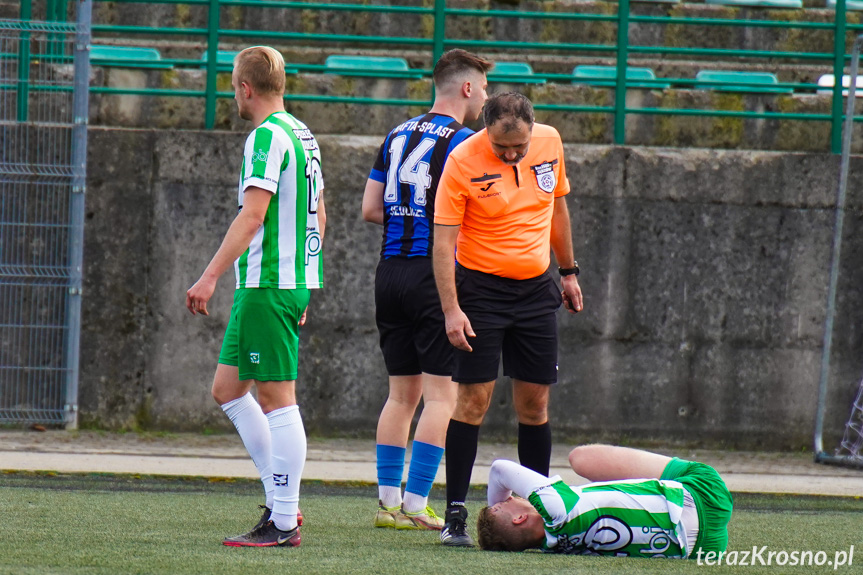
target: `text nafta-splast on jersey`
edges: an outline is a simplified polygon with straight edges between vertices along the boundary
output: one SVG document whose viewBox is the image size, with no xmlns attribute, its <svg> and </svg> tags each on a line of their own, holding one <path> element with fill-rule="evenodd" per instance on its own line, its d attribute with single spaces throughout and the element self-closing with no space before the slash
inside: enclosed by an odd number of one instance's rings
<svg viewBox="0 0 863 575">
<path fill-rule="evenodd" d="M 286 112 L 279 112 L 271 115 L 248 136 L 245 144 L 243 162 L 239 181 L 238 206 L 242 209 L 245 190 L 252 185 L 273 193 L 263 224 L 258 230 L 248 249 L 235 263 L 236 288 L 276 288 L 280 289 L 319 288 L 323 287 L 322 241 L 318 218 L 318 203 L 324 187 L 319 146 L 309 129 L 301 122 Z"/>
<path fill-rule="evenodd" d="M 380 149 L 369 178 L 385 184 L 384 199 L 384 235 L 381 255 L 385 258 L 396 256 L 409 257 L 431 256 L 434 215 L 435 196 L 441 171 L 450 151 L 474 132 L 447 115 L 429 113 L 409 120 L 395 127 L 387 136 Z"/>
</svg>

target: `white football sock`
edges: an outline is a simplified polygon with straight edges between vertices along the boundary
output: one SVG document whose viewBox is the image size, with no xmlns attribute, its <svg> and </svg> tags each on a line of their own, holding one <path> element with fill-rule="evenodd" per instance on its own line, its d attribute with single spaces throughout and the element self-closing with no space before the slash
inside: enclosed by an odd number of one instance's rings
<svg viewBox="0 0 863 575">
<path fill-rule="evenodd" d="M 269 422 L 272 445 L 272 453 L 271 457 L 274 488 L 274 497 L 271 518 L 277 528 L 285 532 L 296 527 L 301 475 L 305 464 L 307 446 L 305 432 L 298 406 L 294 405 L 274 410 L 266 415 Z"/>
<path fill-rule="evenodd" d="M 402 502 L 401 488 L 394 486 L 379 485 L 379 499 L 384 506 L 389 508 L 401 506 Z"/>
<path fill-rule="evenodd" d="M 421 512 L 425 510 L 428 504 L 428 498 L 429 497 L 406 491 L 404 495 L 404 502 L 403 507 L 406 512 L 413 513 Z"/>
<path fill-rule="evenodd" d="M 266 496 L 266 506 L 272 509 L 274 491 L 271 463 L 271 438 L 269 422 L 256 400 L 252 396 L 250 392 L 220 406 L 233 423 L 238 432 L 260 475 Z"/>
</svg>

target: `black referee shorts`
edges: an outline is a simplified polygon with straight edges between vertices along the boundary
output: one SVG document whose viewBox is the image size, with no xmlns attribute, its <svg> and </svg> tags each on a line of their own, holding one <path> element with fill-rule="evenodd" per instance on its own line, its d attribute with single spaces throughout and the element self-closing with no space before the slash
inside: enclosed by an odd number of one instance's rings
<svg viewBox="0 0 863 575">
<path fill-rule="evenodd" d="M 541 384 L 557 383 L 557 358 L 558 342 L 556 312 L 562 301 L 560 289 L 548 273 L 527 280 L 514 280 L 469 269 L 458 265 L 456 269 L 457 292 L 460 306 L 470 321 L 476 337 L 468 339 L 473 352 L 454 350 L 453 380 L 464 384 L 488 382 L 496 380 L 502 352 L 504 375 L 530 383 Z"/>
<path fill-rule="evenodd" d="M 431 257 L 392 257 L 387 259 L 381 259 L 376 270 L 375 287 L 376 321 L 380 336 L 380 345 L 389 376 L 417 375 L 423 373 L 445 376 L 451 376 L 453 349 L 446 335 L 444 318 L 433 274 Z"/>
</svg>

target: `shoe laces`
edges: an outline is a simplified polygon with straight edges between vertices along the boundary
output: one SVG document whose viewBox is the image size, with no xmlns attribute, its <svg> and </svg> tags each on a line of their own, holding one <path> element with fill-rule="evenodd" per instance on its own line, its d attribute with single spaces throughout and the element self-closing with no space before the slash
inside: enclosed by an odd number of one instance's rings
<svg viewBox="0 0 863 575">
<path fill-rule="evenodd" d="M 448 532 L 453 535 L 457 536 L 461 536 L 466 535 L 466 522 L 459 517 L 450 519 L 448 527 Z"/>
<path fill-rule="evenodd" d="M 262 536 L 270 524 L 273 524 L 273 528 L 275 526 L 272 521 L 268 521 L 262 525 L 255 528 L 247 534 L 247 537 L 252 538 Z"/>
</svg>

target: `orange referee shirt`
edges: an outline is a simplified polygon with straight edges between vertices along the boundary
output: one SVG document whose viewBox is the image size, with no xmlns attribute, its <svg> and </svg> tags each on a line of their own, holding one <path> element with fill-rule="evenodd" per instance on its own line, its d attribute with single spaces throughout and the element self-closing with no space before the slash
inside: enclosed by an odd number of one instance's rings
<svg viewBox="0 0 863 575">
<path fill-rule="evenodd" d="M 457 261 L 466 268 L 513 279 L 528 279 L 544 274 L 550 263 L 550 234 L 554 198 L 569 194 L 570 188 L 565 169 L 562 142 L 557 130 L 550 126 L 534 123 L 528 153 L 516 166 L 508 166 L 494 155 L 485 129 L 469 138 L 453 150 L 447 160 L 437 191 L 435 203 L 435 224 L 461 225 L 457 241 Z"/>
</svg>

